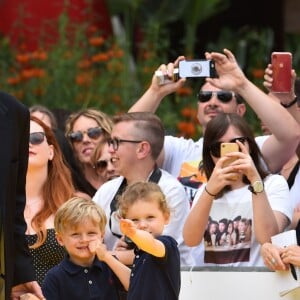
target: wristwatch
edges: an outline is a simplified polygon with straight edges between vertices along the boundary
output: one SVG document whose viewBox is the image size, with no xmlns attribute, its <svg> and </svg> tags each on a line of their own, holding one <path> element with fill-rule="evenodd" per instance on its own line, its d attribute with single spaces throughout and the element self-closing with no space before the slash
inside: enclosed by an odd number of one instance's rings
<svg viewBox="0 0 300 300">
<path fill-rule="evenodd" d="M 256 181 L 251 185 L 249 185 L 248 189 L 254 194 L 260 193 L 264 191 L 264 186 L 263 182 L 259 180 L 260 181 Z"/>
</svg>

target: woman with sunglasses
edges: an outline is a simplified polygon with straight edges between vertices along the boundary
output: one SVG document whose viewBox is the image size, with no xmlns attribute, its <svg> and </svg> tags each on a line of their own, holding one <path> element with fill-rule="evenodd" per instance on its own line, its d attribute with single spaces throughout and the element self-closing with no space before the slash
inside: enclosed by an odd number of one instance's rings
<svg viewBox="0 0 300 300">
<path fill-rule="evenodd" d="M 91 162 L 95 170 L 95 171 L 99 177 L 99 182 L 101 179 L 101 185 L 109 180 L 119 176 L 116 171 L 114 166 L 111 160 L 111 155 L 109 151 L 108 139 L 103 139 L 105 140 L 100 141 L 94 150 L 94 151 L 91 158 Z"/>
<path fill-rule="evenodd" d="M 46 273 L 49 269 L 57 264 L 64 258 L 65 250 L 56 242 L 54 227 L 54 216 L 58 208 L 66 201 L 74 195 L 74 190 L 70 172 L 63 161 L 62 154 L 59 146 L 51 129 L 36 117 L 31 116 L 30 121 L 29 152 L 27 176 L 26 177 L 26 203 L 24 213 L 24 217 L 27 224 L 27 229 L 26 236 L 32 257 L 37 280 L 41 284 Z"/>
<path fill-rule="evenodd" d="M 70 115 L 66 122 L 66 130 L 65 134 L 71 145 L 74 152 L 75 157 L 80 165 L 85 178 L 88 181 L 95 193 L 97 189 L 101 186 L 103 180 L 98 175 L 95 171 L 94 165 L 91 161 L 92 155 L 98 143 L 105 139 L 109 138 L 112 127 L 112 122 L 109 116 L 102 112 L 94 109 L 85 109 Z"/>
<path fill-rule="evenodd" d="M 198 246 L 205 236 L 208 219 L 219 220 L 223 219 L 234 220 L 237 216 L 241 216 L 239 227 L 240 235 L 246 234 L 246 229 L 242 225 L 242 220 L 247 220 L 246 224 L 251 224 L 247 233 L 248 238 L 242 238 L 234 245 L 218 245 L 208 248 L 197 247 L 195 251 L 195 258 L 198 265 L 247 266 L 264 266 L 263 261 L 259 252 L 260 245 L 270 240 L 271 236 L 283 231 L 291 222 L 292 210 L 289 201 L 288 187 L 284 178 L 280 175 L 272 175 L 267 172 L 260 152 L 250 128 L 244 119 L 236 114 L 220 114 L 208 123 L 204 136 L 203 149 L 203 168 L 208 181 L 200 187 L 195 197 L 192 208 L 184 226 L 183 232 L 184 240 L 188 246 Z M 222 157 L 220 152 L 222 143 L 237 143 L 239 151 L 229 153 Z"/>
</svg>

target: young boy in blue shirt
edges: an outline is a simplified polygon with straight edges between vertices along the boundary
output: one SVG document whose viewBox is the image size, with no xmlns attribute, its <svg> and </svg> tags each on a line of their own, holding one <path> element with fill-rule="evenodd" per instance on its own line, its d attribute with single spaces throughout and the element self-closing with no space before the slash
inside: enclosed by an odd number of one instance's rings
<svg viewBox="0 0 300 300">
<path fill-rule="evenodd" d="M 123 286 L 127 290 L 129 285 L 130 269 L 121 263 L 113 256 L 108 252 L 102 242 L 105 230 L 106 222 L 106 216 L 104 211 L 93 201 L 76 197 L 69 200 L 60 207 L 55 216 L 54 224 L 56 232 L 56 236 L 59 244 L 65 247 L 68 254 L 60 264 L 52 268 L 47 274 L 44 280 L 42 287 L 43 292 L 46 299 L 57 300 L 107 299 L 111 300 L 115 300 L 119 299 L 119 291 Z"/>
</svg>

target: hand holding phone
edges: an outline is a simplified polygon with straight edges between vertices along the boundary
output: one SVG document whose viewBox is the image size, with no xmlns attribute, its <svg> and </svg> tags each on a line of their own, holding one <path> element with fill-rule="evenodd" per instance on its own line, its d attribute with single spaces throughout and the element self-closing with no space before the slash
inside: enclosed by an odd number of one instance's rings
<svg viewBox="0 0 300 300">
<path fill-rule="evenodd" d="M 292 54 L 289 52 L 273 52 L 271 58 L 272 61 L 273 79 L 271 90 L 274 93 L 287 93 L 291 91 L 292 87 L 292 73 L 291 75 L 292 67 Z"/>
</svg>

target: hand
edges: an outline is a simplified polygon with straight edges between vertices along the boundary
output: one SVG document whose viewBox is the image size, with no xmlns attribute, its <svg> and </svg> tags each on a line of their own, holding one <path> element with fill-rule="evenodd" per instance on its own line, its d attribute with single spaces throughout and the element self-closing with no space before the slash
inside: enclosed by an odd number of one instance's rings
<svg viewBox="0 0 300 300">
<path fill-rule="evenodd" d="M 243 72 L 239 66 L 232 52 L 227 49 L 224 49 L 224 54 L 220 53 L 212 52 L 211 53 L 207 52 L 205 53 L 206 59 L 210 59 L 214 60 L 217 73 L 219 77 L 217 78 L 206 78 L 206 81 L 216 87 L 224 90 L 235 91 L 242 89 L 244 84 L 247 80 Z"/>
<path fill-rule="evenodd" d="M 101 239 L 97 239 L 97 240 L 90 241 L 89 246 L 89 251 L 90 249 L 91 253 L 96 254 L 99 260 L 103 261 L 105 260 L 105 256 L 108 252 L 105 243 L 104 245 Z"/>
<path fill-rule="evenodd" d="M 270 243 L 264 243 L 261 247 L 261 248 L 260 252 L 265 264 L 269 269 L 273 271 L 278 270 L 288 270 L 289 267 L 282 260 L 280 255 L 282 250 L 278 247 Z"/>
<path fill-rule="evenodd" d="M 282 249 L 281 254 L 282 261 L 286 264 L 292 264 L 296 266 L 300 266 L 300 246 L 296 245 L 292 245 Z"/>
<path fill-rule="evenodd" d="M 20 296 L 20 300 L 38 300 L 40 299 L 31 293 L 27 293 L 25 294 L 24 294 Z"/>
<path fill-rule="evenodd" d="M 271 63 L 270 65 L 269 63 L 267 67 L 265 70 L 264 80 L 263 84 L 268 91 L 269 91 L 269 95 L 277 101 L 281 102 L 282 103 L 288 103 L 292 101 L 295 97 L 295 93 L 294 88 L 296 77 L 296 73 L 294 69 L 291 71 L 292 81 L 292 88 L 290 92 L 288 93 L 272 93 L 271 89 L 273 80 L 273 71 Z"/>
<path fill-rule="evenodd" d="M 163 85 L 159 85 L 156 77 L 154 73 L 152 79 L 151 88 L 159 92 L 160 93 L 165 96 L 174 92 L 184 85 L 184 82 L 187 80 L 184 78 L 180 78 L 175 82 L 171 82 Z M 179 56 L 175 61 L 174 63 L 162 64 L 157 70 L 157 71 L 161 71 L 164 75 L 167 75 L 171 80 L 173 76 L 173 70 L 178 67 L 179 63 L 180 60 L 184 60 L 186 58 L 183 56 Z"/>
<path fill-rule="evenodd" d="M 252 159 L 246 147 L 242 142 L 236 141 L 241 151 L 236 154 L 238 155 L 235 155 L 239 158 L 233 162 L 231 166 L 232 166 L 233 170 L 237 172 L 245 175 L 252 184 L 255 180 L 260 180 L 260 176 Z M 232 153 L 228 153 L 229 157 L 233 155 Z"/>
<path fill-rule="evenodd" d="M 136 229 L 135 225 L 132 220 L 126 219 L 121 219 L 120 222 L 120 229 L 123 234 L 129 237 L 135 235 L 137 229 Z"/>
<path fill-rule="evenodd" d="M 128 245 L 125 241 L 125 236 L 123 236 L 119 239 L 118 239 L 114 247 L 114 250 L 117 251 L 127 251 L 128 249 Z"/>
<path fill-rule="evenodd" d="M 14 300 L 19 300 L 21 296 L 27 293 L 31 293 L 37 297 L 39 299 L 43 299 L 45 300 L 45 298 L 42 293 L 41 289 L 39 285 L 36 281 L 32 281 L 32 282 L 23 283 L 13 287 L 11 293 L 11 299 Z"/>
</svg>

